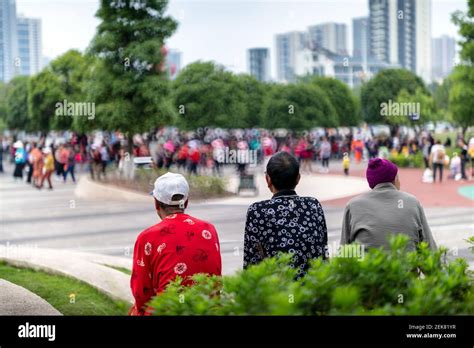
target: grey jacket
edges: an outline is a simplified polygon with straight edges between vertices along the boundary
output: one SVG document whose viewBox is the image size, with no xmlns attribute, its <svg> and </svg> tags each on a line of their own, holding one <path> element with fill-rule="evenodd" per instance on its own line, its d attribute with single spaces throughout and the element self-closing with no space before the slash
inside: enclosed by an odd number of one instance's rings
<svg viewBox="0 0 474 348">
<path fill-rule="evenodd" d="M 356 197 L 349 201 L 345 209 L 341 237 L 341 244 L 348 244 L 356 242 L 366 247 L 388 247 L 388 236 L 396 234 L 405 234 L 410 238 L 409 249 L 414 250 L 417 244 L 423 241 L 428 243 L 431 249 L 436 249 L 436 245 L 426 219 L 422 206 L 413 195 L 397 190 L 393 184 L 389 183 L 382 183 L 377 185 L 369 192 Z"/>
</svg>

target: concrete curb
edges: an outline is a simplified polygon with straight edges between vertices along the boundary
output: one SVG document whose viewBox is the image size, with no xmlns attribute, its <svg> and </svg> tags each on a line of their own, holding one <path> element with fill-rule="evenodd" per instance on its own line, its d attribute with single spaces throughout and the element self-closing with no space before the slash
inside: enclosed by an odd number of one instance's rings
<svg viewBox="0 0 474 348">
<path fill-rule="evenodd" d="M 130 290 L 130 276 L 122 272 L 106 266 L 105 265 L 120 267 L 131 269 L 131 261 L 118 257 L 97 255 L 93 254 L 64 250 L 32 248 L 26 248 L 19 251 L 10 252 L 6 246 L 0 246 L 0 260 L 17 267 L 26 267 L 47 272 L 48 273 L 61 275 L 73 278 L 84 282 L 95 288 L 99 291 L 115 300 L 120 300 L 128 302 L 132 304 L 134 300 Z"/>
<path fill-rule="evenodd" d="M 77 184 L 74 193 L 77 197 L 87 199 L 98 199 L 118 201 L 126 201 L 150 203 L 150 205 L 152 201 L 149 195 L 144 194 L 134 191 L 122 188 L 119 188 L 91 180 L 86 174 L 80 178 Z"/>
<path fill-rule="evenodd" d="M 0 278 L 0 315 L 15 316 L 19 315 L 32 316 L 60 316 L 62 314 L 41 297 L 22 287 Z"/>
</svg>

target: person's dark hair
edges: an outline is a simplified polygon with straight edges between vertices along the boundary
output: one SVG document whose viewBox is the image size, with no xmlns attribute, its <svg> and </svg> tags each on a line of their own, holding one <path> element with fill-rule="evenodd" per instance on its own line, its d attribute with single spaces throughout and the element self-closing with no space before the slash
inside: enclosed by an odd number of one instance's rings
<svg viewBox="0 0 474 348">
<path fill-rule="evenodd" d="M 436 144 L 440 145 L 442 143 L 440 142 L 442 141 L 438 140 L 437 139 Z"/>
<path fill-rule="evenodd" d="M 291 189 L 291 190 L 295 188 L 297 183 L 297 178 L 299 174 L 299 164 L 296 158 L 290 154 L 286 152 L 278 152 L 270 158 L 266 168 L 266 172 L 269 176 L 274 187 L 278 190 Z"/>
<path fill-rule="evenodd" d="M 173 210 L 182 210 L 185 208 L 180 208 L 179 206 L 173 205 L 168 205 L 161 202 L 159 202 L 155 197 L 155 208 L 158 209 L 159 207 L 166 211 Z M 174 201 L 178 201 L 184 198 L 184 196 L 180 194 L 176 194 L 172 196 L 172 200 Z"/>
</svg>

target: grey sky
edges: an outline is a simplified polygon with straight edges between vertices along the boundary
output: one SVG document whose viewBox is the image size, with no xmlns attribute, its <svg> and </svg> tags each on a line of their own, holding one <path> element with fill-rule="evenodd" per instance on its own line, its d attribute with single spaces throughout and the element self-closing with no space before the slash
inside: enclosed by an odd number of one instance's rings
<svg viewBox="0 0 474 348">
<path fill-rule="evenodd" d="M 237 72 L 246 72 L 246 49 L 252 47 L 267 47 L 271 48 L 272 70 L 275 71 L 274 50 L 274 34 L 294 30 L 304 30 L 310 25 L 326 22 L 342 22 L 348 25 L 348 43 L 352 41 L 351 18 L 368 15 L 368 0 L 313 0 L 309 1 L 241 0 L 171 0 L 168 7 L 168 13 L 179 21 L 178 31 L 168 40 L 168 47 L 175 48 L 183 52 L 183 63 L 187 64 L 197 60 L 214 60 Z M 53 58 L 72 48 L 84 50 L 94 35 L 98 21 L 94 16 L 99 4 L 99 0 L 17 0 L 17 12 L 30 17 L 41 18 L 43 23 L 43 47 L 44 55 Z M 432 0 L 433 8 L 432 36 L 436 37 L 445 34 L 457 37 L 457 29 L 450 21 L 451 13 L 457 10 L 467 11 L 466 0 Z"/>
</svg>

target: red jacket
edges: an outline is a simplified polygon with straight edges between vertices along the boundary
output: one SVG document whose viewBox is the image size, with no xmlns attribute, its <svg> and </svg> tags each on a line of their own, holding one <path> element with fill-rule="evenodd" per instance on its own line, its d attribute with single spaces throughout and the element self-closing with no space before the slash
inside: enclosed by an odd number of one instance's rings
<svg viewBox="0 0 474 348">
<path fill-rule="evenodd" d="M 151 298 L 165 289 L 169 282 L 175 279 L 178 275 L 184 279 L 183 285 L 191 285 L 190 276 L 199 273 L 206 273 L 212 275 L 220 275 L 222 270 L 219 240 L 214 225 L 182 213 L 167 216 L 163 221 L 145 230 L 139 235 L 135 244 L 133 259 L 133 270 L 131 278 L 131 288 L 135 301 L 135 305 L 130 314 L 144 315 L 146 310 L 144 306 Z"/>
</svg>

